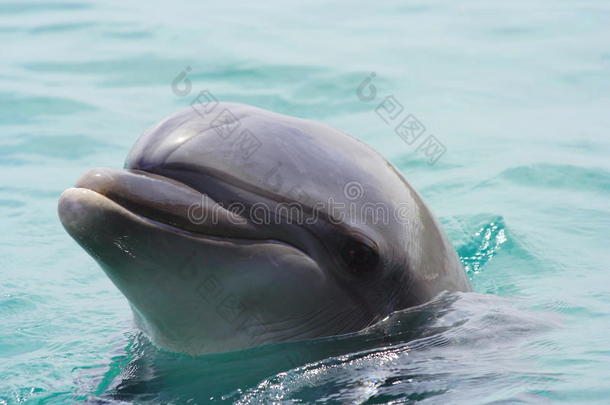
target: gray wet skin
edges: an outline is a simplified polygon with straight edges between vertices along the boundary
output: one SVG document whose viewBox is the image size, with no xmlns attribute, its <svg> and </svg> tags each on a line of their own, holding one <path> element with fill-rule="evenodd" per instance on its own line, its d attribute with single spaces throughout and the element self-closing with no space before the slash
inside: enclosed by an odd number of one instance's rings
<svg viewBox="0 0 610 405">
<path fill-rule="evenodd" d="M 197 354 L 234 350 L 266 343 L 336 335 L 361 330 L 397 310 L 424 303 L 442 291 L 468 291 L 470 287 L 456 253 L 422 199 L 393 166 L 371 148 L 340 131 L 323 124 L 234 103 L 218 103 L 211 113 L 187 107 L 141 135 L 127 158 L 124 170 L 94 169 L 83 175 L 74 188 L 64 191 L 59 202 L 59 216 L 66 230 L 98 263 L 131 304 L 136 323 L 155 344 L 170 351 Z M 221 112 L 231 120 L 223 126 L 216 119 Z M 287 211 L 286 206 L 297 207 L 298 211 Z"/>
</svg>

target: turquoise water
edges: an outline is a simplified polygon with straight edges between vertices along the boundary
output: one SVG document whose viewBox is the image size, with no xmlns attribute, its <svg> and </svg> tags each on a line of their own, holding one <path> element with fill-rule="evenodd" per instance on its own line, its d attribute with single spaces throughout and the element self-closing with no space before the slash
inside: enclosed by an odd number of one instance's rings
<svg viewBox="0 0 610 405">
<path fill-rule="evenodd" d="M 333 2 L 239 4 L 232 2 L 82 2 L 73 1 L 0 3 L 0 231 L 0 404 L 127 403 L 283 402 L 372 403 L 608 403 L 610 395 L 610 252 L 608 248 L 610 224 L 610 5 L 602 1 L 445 1 Z M 190 358 L 159 352 L 134 330 L 127 302 L 90 258 L 64 232 L 55 212 L 58 195 L 90 167 L 121 167 L 128 150 L 146 127 L 188 104 L 205 89 L 221 100 L 243 102 L 283 113 L 326 122 L 369 143 L 394 163 L 420 192 L 443 223 L 468 272 L 477 293 L 444 295 L 422 308 L 398 314 L 375 329 L 350 336 L 259 348 L 241 352 Z M 422 151 L 404 142 L 374 111 L 379 102 L 391 94 L 404 107 L 403 116 L 412 113 L 447 150 L 432 166 Z M 356 89 L 373 71 L 377 100 L 360 101 Z M 187 78 L 172 84 L 183 71 Z"/>
</svg>

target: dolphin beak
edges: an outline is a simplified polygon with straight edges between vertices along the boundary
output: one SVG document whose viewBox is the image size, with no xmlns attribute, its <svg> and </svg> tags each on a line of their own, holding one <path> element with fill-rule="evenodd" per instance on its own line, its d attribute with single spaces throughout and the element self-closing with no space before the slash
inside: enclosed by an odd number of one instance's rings
<svg viewBox="0 0 610 405">
<path fill-rule="evenodd" d="M 245 219 L 226 209 L 208 196 L 193 189 L 184 184 L 169 178 L 136 170 L 122 170 L 97 168 L 87 172 L 76 183 L 75 188 L 66 190 L 60 198 L 58 209 L 60 219 L 68 231 L 74 236 L 74 225 L 83 221 L 85 208 L 109 204 L 104 198 L 111 201 L 137 216 L 184 231 L 203 235 L 224 237 L 255 238 L 255 229 Z"/>
</svg>

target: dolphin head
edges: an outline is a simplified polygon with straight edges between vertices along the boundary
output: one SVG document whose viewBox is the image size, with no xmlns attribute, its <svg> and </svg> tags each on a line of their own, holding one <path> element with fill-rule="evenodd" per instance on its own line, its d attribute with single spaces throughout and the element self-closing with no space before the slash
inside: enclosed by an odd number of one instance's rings
<svg viewBox="0 0 610 405">
<path fill-rule="evenodd" d="M 342 132 L 325 125 L 234 103 L 214 103 L 202 108 L 187 108 L 156 125 L 139 138 L 126 160 L 125 169 L 93 169 L 60 196 L 59 215 L 66 230 L 93 257 L 128 300 L 133 310 L 135 322 L 154 343 L 168 350 L 192 354 L 234 350 L 267 343 L 341 334 L 360 330 L 399 309 L 423 303 L 442 290 L 465 290 L 469 287 L 453 248 L 417 193 L 389 163 L 369 147 Z"/>
</svg>

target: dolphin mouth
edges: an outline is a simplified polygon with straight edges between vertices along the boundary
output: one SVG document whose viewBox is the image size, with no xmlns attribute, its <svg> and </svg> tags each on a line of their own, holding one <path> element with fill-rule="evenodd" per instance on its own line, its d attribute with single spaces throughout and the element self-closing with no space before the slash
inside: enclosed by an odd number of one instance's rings
<svg viewBox="0 0 610 405">
<path fill-rule="evenodd" d="M 100 195 L 99 198 L 107 198 L 136 216 L 160 227 L 166 227 L 198 236 L 261 240 L 268 239 L 244 218 L 227 209 L 207 195 L 173 179 L 139 170 L 97 168 L 86 172 L 76 183 L 74 188 L 90 190 Z M 61 197 L 59 207 L 61 220 L 64 204 L 68 210 L 70 205 Z"/>
</svg>

